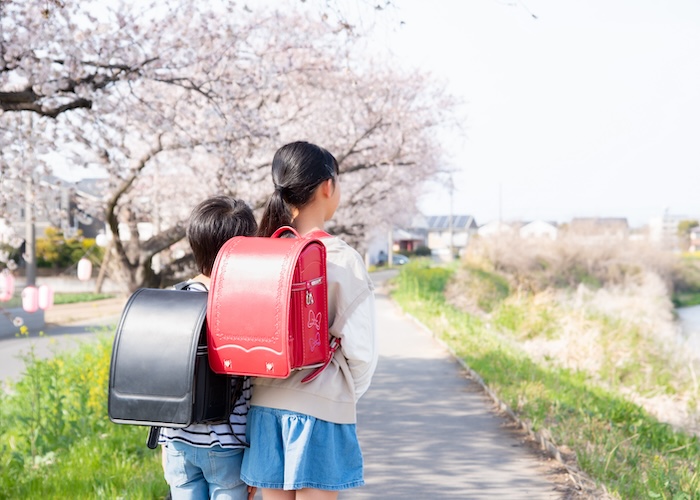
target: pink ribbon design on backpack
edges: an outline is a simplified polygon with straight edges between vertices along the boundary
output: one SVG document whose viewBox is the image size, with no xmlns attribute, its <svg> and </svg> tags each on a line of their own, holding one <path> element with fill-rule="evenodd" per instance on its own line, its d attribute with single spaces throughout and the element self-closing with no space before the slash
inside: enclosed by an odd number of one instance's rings
<svg viewBox="0 0 700 500">
<path fill-rule="evenodd" d="M 315 326 L 316 330 L 320 330 L 321 324 L 321 312 L 317 313 L 317 315 L 314 315 L 313 311 L 309 310 L 308 328 L 313 328 Z"/>
<path fill-rule="evenodd" d="M 320 332 L 316 332 L 318 333 L 313 337 L 309 339 L 310 351 L 314 352 L 315 348 L 320 346 L 321 345 Z"/>
</svg>

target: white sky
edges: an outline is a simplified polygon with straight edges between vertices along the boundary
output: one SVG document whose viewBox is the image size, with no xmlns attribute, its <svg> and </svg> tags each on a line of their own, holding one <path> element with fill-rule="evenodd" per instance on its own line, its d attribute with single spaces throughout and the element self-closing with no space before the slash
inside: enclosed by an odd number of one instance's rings
<svg viewBox="0 0 700 500">
<path fill-rule="evenodd" d="M 449 84 L 450 90 L 465 101 L 466 137 L 453 139 L 447 147 L 450 165 L 456 169 L 453 213 L 473 214 L 480 225 L 496 218 L 531 220 L 539 218 L 563 222 L 579 216 L 625 217 L 636 227 L 665 212 L 700 218 L 700 1 L 694 0 L 450 0 L 395 0 L 398 18 L 406 23 L 401 28 L 381 34 L 403 62 L 429 70 Z M 425 214 L 449 214 L 450 198 L 447 191 L 436 188 L 419 203 Z"/>
</svg>

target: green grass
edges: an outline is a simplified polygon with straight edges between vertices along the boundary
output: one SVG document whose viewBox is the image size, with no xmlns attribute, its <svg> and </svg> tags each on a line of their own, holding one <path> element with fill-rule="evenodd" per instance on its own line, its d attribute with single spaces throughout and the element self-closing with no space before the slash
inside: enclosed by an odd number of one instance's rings
<svg viewBox="0 0 700 500">
<path fill-rule="evenodd" d="M 106 294 L 102 293 L 98 294 L 94 293 L 58 293 L 54 295 L 54 305 L 66 304 L 95 301 L 113 298 L 114 294 Z"/>
<path fill-rule="evenodd" d="M 700 251 L 693 253 L 688 253 L 684 254 L 677 269 L 677 274 L 672 299 L 675 307 L 684 307 L 696 305 L 700 305 Z"/>
<path fill-rule="evenodd" d="M 31 351 L 26 357 L 26 374 L 7 394 L 0 392 L 0 499 L 31 498 L 106 498 L 163 499 L 168 490 L 161 470 L 159 450 L 149 450 L 145 444 L 148 428 L 112 424 L 107 417 L 107 388 L 111 349 L 111 337 L 105 333 L 96 344 L 83 343 L 77 352 L 60 354 L 48 360 L 37 360 Z"/>
<path fill-rule="evenodd" d="M 659 422 L 640 407 L 627 401 L 619 395 L 599 387 L 584 373 L 548 366 L 540 366 L 511 344 L 494 335 L 479 319 L 446 304 L 440 286 L 448 281 L 449 271 L 439 268 L 421 270 L 407 265 L 396 280 L 398 286 L 392 295 L 405 310 L 409 311 L 449 344 L 454 351 L 523 419 L 531 422 L 535 430 L 548 429 L 555 443 L 567 446 L 576 452 L 579 465 L 588 475 L 621 498 L 700 499 L 700 445 L 697 438 L 673 431 L 669 426 Z"/>
<path fill-rule="evenodd" d="M 95 301 L 114 297 L 114 294 L 103 294 L 89 293 L 54 293 L 54 305 L 66 304 Z M 20 294 L 16 294 L 10 301 L 0 303 L 0 306 L 6 309 L 22 307 L 22 302 Z"/>
<path fill-rule="evenodd" d="M 498 273 L 481 268 L 475 265 L 467 265 L 458 270 L 458 274 L 464 288 L 468 288 L 470 297 L 478 309 L 486 312 L 490 312 L 497 308 L 499 304 L 509 296 L 510 292 L 510 286 L 507 280 Z"/>
<path fill-rule="evenodd" d="M 673 296 L 672 300 L 675 307 L 687 307 L 691 306 L 700 305 L 700 292 L 676 292 Z"/>
</svg>

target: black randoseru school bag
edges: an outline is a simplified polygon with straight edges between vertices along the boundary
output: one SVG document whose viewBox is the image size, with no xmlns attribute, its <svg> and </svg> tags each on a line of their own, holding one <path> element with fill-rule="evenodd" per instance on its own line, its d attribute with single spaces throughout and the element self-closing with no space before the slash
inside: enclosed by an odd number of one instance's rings
<svg viewBox="0 0 700 500">
<path fill-rule="evenodd" d="M 188 285 L 182 282 L 173 289 L 138 289 L 127 301 L 116 330 L 111 359 L 108 398 L 108 412 L 110 420 L 115 423 L 152 426 L 147 443 L 150 448 L 156 447 L 160 427 L 182 428 L 194 423 L 227 422 L 242 387 L 243 377 L 215 374 L 209 366 L 206 338 L 206 313 L 208 293 L 200 291 L 184 292 Z"/>
</svg>

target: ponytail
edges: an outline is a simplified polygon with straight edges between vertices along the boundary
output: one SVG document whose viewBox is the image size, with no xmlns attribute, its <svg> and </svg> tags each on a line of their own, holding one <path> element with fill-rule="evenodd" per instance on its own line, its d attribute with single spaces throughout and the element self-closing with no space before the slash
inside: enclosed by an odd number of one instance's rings
<svg viewBox="0 0 700 500">
<path fill-rule="evenodd" d="M 258 236 L 269 237 L 280 227 L 287 225 L 292 225 L 292 216 L 291 207 L 302 208 L 312 199 L 316 188 L 322 182 L 331 178 L 334 183 L 339 171 L 338 164 L 335 158 L 326 150 L 316 145 L 302 141 L 298 141 L 283 146 L 275 153 L 272 163 L 272 179 L 276 189 L 268 201 L 261 220 L 258 231 Z"/>
<path fill-rule="evenodd" d="M 266 204 L 258 229 L 257 236 L 270 237 L 279 227 L 292 225 L 292 214 L 287 204 L 283 199 L 282 194 L 280 189 L 276 189 Z"/>
</svg>

